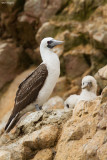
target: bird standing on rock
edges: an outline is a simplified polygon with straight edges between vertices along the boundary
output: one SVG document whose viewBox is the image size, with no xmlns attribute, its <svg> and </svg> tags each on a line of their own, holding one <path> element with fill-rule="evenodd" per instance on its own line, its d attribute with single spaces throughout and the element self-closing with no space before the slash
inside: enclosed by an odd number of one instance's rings
<svg viewBox="0 0 107 160">
<path fill-rule="evenodd" d="M 93 100 L 98 96 L 96 95 L 97 89 L 97 83 L 94 77 L 93 77 L 89 75 L 85 76 L 82 80 L 82 87 L 81 85 L 82 91 L 80 95 L 73 94 L 75 95 L 73 95 L 69 96 L 64 103 L 64 107 L 65 109 L 70 108 L 72 108 L 73 109 L 77 103 L 83 100 L 85 101 L 89 101 Z"/>
<path fill-rule="evenodd" d="M 8 132 L 10 132 L 14 127 L 21 117 L 26 113 L 35 109 L 34 105 L 32 104 L 36 104 L 37 109 L 38 108 L 44 104 L 48 99 L 52 92 L 59 77 L 60 73 L 60 62 L 58 57 L 51 49 L 57 45 L 61 44 L 64 42 L 62 41 L 58 41 L 50 37 L 46 38 L 45 38 L 41 41 L 40 48 L 40 52 L 43 62 L 38 66 L 36 70 L 31 73 L 19 86 L 18 90 L 16 94 L 15 102 L 13 110 L 9 119 L 5 127 L 5 131 Z"/>
</svg>

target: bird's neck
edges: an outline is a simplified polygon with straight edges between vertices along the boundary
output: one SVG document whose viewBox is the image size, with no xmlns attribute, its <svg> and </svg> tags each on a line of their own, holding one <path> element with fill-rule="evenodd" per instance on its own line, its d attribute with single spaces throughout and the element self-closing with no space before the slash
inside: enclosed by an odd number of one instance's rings
<svg viewBox="0 0 107 160">
<path fill-rule="evenodd" d="M 96 90 L 95 89 L 93 90 L 88 91 L 87 89 L 82 89 L 81 95 L 82 94 L 83 95 L 87 95 L 91 93 L 92 94 L 96 94 Z"/>
<path fill-rule="evenodd" d="M 40 51 L 41 57 L 44 63 L 51 63 L 55 58 L 58 59 L 58 57 L 51 49 L 40 46 Z"/>
</svg>

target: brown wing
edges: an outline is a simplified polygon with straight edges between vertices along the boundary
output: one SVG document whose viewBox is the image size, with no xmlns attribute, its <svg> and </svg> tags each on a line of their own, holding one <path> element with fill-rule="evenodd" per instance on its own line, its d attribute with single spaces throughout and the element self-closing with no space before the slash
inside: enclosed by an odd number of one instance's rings
<svg viewBox="0 0 107 160">
<path fill-rule="evenodd" d="M 5 128 L 5 130 L 6 130 L 12 120 L 17 114 L 18 113 L 28 105 L 34 101 L 35 101 L 37 97 L 39 92 L 43 85 L 47 77 L 48 73 L 48 72 L 47 68 L 45 64 L 42 64 L 30 75 L 20 84 L 17 92 L 16 95 L 14 108 L 11 115 Z"/>
</svg>

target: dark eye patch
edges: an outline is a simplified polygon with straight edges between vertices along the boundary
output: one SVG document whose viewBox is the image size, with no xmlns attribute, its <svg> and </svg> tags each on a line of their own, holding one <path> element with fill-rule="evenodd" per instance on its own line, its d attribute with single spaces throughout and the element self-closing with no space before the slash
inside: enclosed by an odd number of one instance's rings
<svg viewBox="0 0 107 160">
<path fill-rule="evenodd" d="M 47 42 L 49 46 L 52 42 L 53 41 L 47 41 Z"/>
<path fill-rule="evenodd" d="M 90 80 L 89 84 L 92 85 L 92 82 Z"/>
<path fill-rule="evenodd" d="M 47 47 L 49 48 L 53 48 L 54 47 L 53 42 L 52 40 L 48 41 L 47 42 Z"/>
</svg>

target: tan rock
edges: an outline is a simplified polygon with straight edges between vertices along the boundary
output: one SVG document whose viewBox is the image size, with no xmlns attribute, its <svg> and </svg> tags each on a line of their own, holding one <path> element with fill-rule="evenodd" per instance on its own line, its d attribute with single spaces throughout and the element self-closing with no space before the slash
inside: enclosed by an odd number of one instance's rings
<svg viewBox="0 0 107 160">
<path fill-rule="evenodd" d="M 89 66 L 84 58 L 84 56 L 82 55 L 68 54 L 69 55 L 65 55 L 64 60 L 65 58 L 65 62 L 66 74 L 68 77 L 68 78 L 73 79 L 80 76 L 88 69 L 89 69 Z M 77 67 L 80 66 L 82 67 Z"/>
<path fill-rule="evenodd" d="M 84 149 L 85 157 L 88 159 L 92 158 L 92 159 L 96 158 L 94 159 L 98 159 L 97 152 L 98 148 L 100 148 L 103 142 L 105 133 L 104 131 L 98 131 L 94 136 L 92 140 L 88 140 L 90 141 L 85 145 Z"/>
<path fill-rule="evenodd" d="M 94 34 L 93 39 L 99 42 L 100 43 L 105 43 L 103 42 L 107 43 L 107 39 L 106 41 L 107 37 L 107 34 L 106 34 L 99 32 L 100 33 L 96 32 L 98 33 Z"/>
<path fill-rule="evenodd" d="M 102 100 L 101 99 L 102 103 L 107 102 L 107 87 L 105 87 L 102 92 L 101 94 Z"/>
<path fill-rule="evenodd" d="M 104 141 L 106 143 L 105 137 L 107 136 L 105 129 L 99 128 L 98 132 L 97 129 L 96 131 L 97 127 L 100 118 L 98 118 L 99 116 L 100 111 L 103 118 L 104 114 L 102 114 L 103 111 L 101 105 L 101 98 L 97 97 L 99 98 L 87 104 L 85 102 L 81 102 L 75 107 L 77 107 L 73 114 L 72 118 L 67 121 L 63 128 L 62 133 L 57 145 L 57 152 L 55 158 L 55 160 L 62 160 L 64 159 L 69 160 L 73 159 L 74 160 L 80 159 L 81 160 L 91 159 L 94 160 L 98 160 L 99 156 L 98 157 L 97 150 L 103 145 Z M 100 153 L 102 157 L 106 156 L 106 153 L 104 153 L 104 156 Z M 78 151 L 78 155 L 77 153 Z"/>
<path fill-rule="evenodd" d="M 25 137 L 21 139 L 21 142 L 24 146 L 36 149 L 42 149 L 53 146 L 57 138 L 58 130 L 57 126 L 50 126 L 52 125 L 44 127 L 40 130 L 36 131 L 31 134 L 29 135 L 31 136 L 25 136 Z"/>
<path fill-rule="evenodd" d="M 17 75 L 22 71 L 21 67 L 18 68 L 18 70 L 16 69 L 18 66 L 19 58 L 23 50 L 22 51 L 22 47 L 16 47 L 16 45 L 13 41 L 13 40 L 10 39 L 9 41 L 1 41 L 0 44 L 0 78 L 1 76 L 0 81 L 0 89 L 4 87 L 5 84 L 13 80 L 16 76 Z M 8 55 L 7 53 L 8 51 Z"/>
<path fill-rule="evenodd" d="M 101 103 L 100 111 L 98 115 L 98 118 L 99 122 L 97 126 L 99 128 L 97 129 L 106 130 L 107 126 L 107 101 L 105 102 L 102 104 Z"/>
<path fill-rule="evenodd" d="M 83 136 L 83 131 L 81 127 L 77 127 L 74 131 L 70 131 L 72 132 L 70 133 L 68 141 L 73 140 L 80 140 Z"/>
<path fill-rule="evenodd" d="M 107 143 L 104 144 L 99 148 L 97 152 L 99 159 L 104 160 L 106 160 L 107 158 Z"/>
<path fill-rule="evenodd" d="M 44 116 L 44 119 L 46 115 L 47 119 L 43 121 L 45 122 L 43 123 L 49 124 L 47 123 L 53 124 L 57 124 L 55 123 L 62 124 L 63 124 L 63 121 L 65 121 L 71 117 L 72 115 L 72 110 L 56 109 L 58 110 L 54 110 L 52 113 L 51 110 L 48 114 L 49 114 L 48 118 L 46 113 Z M 51 112 L 51 115 L 50 113 Z"/>
<path fill-rule="evenodd" d="M 58 127 L 54 125 L 48 125 L 43 127 L 39 130 L 35 131 L 30 134 L 28 134 L 24 136 L 19 139 L 15 139 L 16 141 L 16 142 L 11 143 L 7 141 L 6 144 L 7 142 L 6 146 L 3 144 L 0 149 L 2 149 L 4 151 L 5 149 L 11 153 L 13 160 L 21 159 L 19 160 L 28 159 L 26 158 L 31 159 L 35 152 L 35 150 L 39 150 L 47 148 L 52 147 L 54 146 L 57 139 L 58 133 Z M 9 143 L 11 144 L 8 144 Z"/>
<path fill-rule="evenodd" d="M 65 53 L 65 55 L 72 54 L 77 54 L 75 55 L 79 54 L 82 54 L 91 55 L 96 53 L 96 50 L 89 44 L 88 44 L 84 46 L 81 44 L 75 47 L 71 50 L 70 51 Z"/>
<path fill-rule="evenodd" d="M 64 127 L 62 132 L 61 137 L 58 143 L 56 157 L 55 155 L 55 160 L 59 160 L 59 159 L 63 160 L 64 159 L 68 160 L 73 159 L 75 160 L 80 159 L 82 160 L 83 158 L 83 149 L 81 145 L 85 144 L 87 142 L 88 138 L 88 133 L 91 133 L 92 135 L 92 131 L 90 131 L 90 125 L 88 121 L 81 122 L 81 120 L 79 121 L 75 119 L 73 121 L 72 119 L 68 121 Z M 80 122 L 78 125 L 77 122 Z M 78 150 L 78 155 L 77 153 Z"/>
<path fill-rule="evenodd" d="M 96 112 L 99 113 L 97 111 L 100 109 L 98 108 L 100 104 L 101 100 L 99 96 L 95 101 L 89 101 L 91 102 L 85 101 L 81 101 L 78 103 L 77 104 L 74 109 L 73 112 L 73 116 L 75 117 L 76 116 L 80 117 L 85 114 L 87 114 L 91 111 L 89 110 L 93 110 L 93 116 Z"/>
<path fill-rule="evenodd" d="M 37 65 L 39 65 L 41 62 L 40 49 L 39 47 L 37 48 L 34 50 L 33 50 L 29 48 L 28 47 L 25 51 L 27 55 L 28 54 L 32 61 Z"/>
<path fill-rule="evenodd" d="M 49 4 L 47 1 L 47 0 L 46 1 L 40 0 L 39 2 L 37 1 L 29 0 L 31 1 L 27 1 L 25 4 L 24 9 L 24 14 L 30 16 L 30 17 L 34 17 L 36 18 L 40 17 L 40 22 L 43 23 L 50 19 L 54 14 L 55 16 L 55 12 L 56 14 L 57 12 L 62 6 L 64 1 L 60 0 L 58 1 L 54 1 L 54 4 L 52 0 Z"/>
<path fill-rule="evenodd" d="M 21 160 L 26 159 L 31 159 L 34 154 L 30 148 L 31 147 L 27 147 L 23 145 L 24 138 L 24 136 L 22 140 L 22 138 L 19 140 L 17 141 L 16 139 L 16 142 L 14 142 L 5 146 L 4 145 L 0 148 L 3 150 L 5 150 L 11 153 L 12 159 L 13 160 L 17 160 L 17 159 Z"/>
<path fill-rule="evenodd" d="M 97 127 L 104 130 L 105 129 L 107 128 L 107 118 L 104 117 L 98 124 Z"/>
<path fill-rule="evenodd" d="M 88 13 L 91 12 L 93 12 L 95 8 L 99 7 L 100 6 L 104 3 L 104 0 L 102 2 L 98 0 L 91 1 L 89 0 L 85 1 L 87 0 L 76 0 L 78 1 L 74 1 L 74 5 L 73 10 L 71 13 L 72 13 L 75 19 L 82 20 L 87 19 L 89 17 Z M 84 10 L 84 9 L 84 4 L 86 8 L 86 10 Z"/>
<path fill-rule="evenodd" d="M 107 65 L 105 66 L 98 71 L 99 77 L 100 75 L 100 78 L 107 80 Z"/>
<path fill-rule="evenodd" d="M 55 33 L 56 26 L 54 26 L 56 25 L 51 23 L 51 22 L 47 22 L 43 24 L 39 29 L 36 35 L 35 39 L 37 40 L 38 44 L 39 44 L 42 39 L 46 37 L 54 37 Z"/>
<path fill-rule="evenodd" d="M 102 90 L 103 89 L 107 86 L 107 65 L 105 66 L 98 71 L 95 75 L 95 77 L 98 83 Z"/>
<path fill-rule="evenodd" d="M 29 114 L 24 117 L 22 117 L 22 118 L 16 126 L 16 130 L 12 133 L 11 137 L 13 138 L 11 139 L 16 139 L 23 131 L 23 135 L 24 134 L 32 133 L 33 131 L 41 129 L 42 125 L 48 125 L 53 124 L 51 125 L 56 125 L 56 123 L 60 124 L 64 124 L 62 123 L 68 120 L 67 119 L 72 116 L 72 110 L 69 110 L 67 111 L 63 109 L 54 109 L 53 111 L 50 109 L 45 109 L 47 110 L 42 110 L 38 112 L 37 111 Z"/>
<path fill-rule="evenodd" d="M 52 160 L 52 153 L 51 149 L 45 149 L 40 151 L 36 154 L 36 156 L 31 160 Z"/>
<path fill-rule="evenodd" d="M 35 128 L 35 124 L 42 118 L 43 114 L 43 112 L 41 111 L 35 111 L 37 112 L 30 113 L 28 116 L 24 117 L 24 118 L 23 120 L 23 116 L 19 123 L 17 127 L 20 128 L 21 128 L 21 129 L 24 133 L 28 133 L 34 130 Z"/>
<path fill-rule="evenodd" d="M 11 157 L 11 153 L 7 151 L 1 150 L 0 151 L 0 160 L 13 160 Z"/>
<path fill-rule="evenodd" d="M 95 160 L 102 159 L 106 160 L 106 151 L 107 133 L 105 129 L 105 125 L 106 111 L 107 105 L 105 105 L 106 103 L 100 104 L 101 101 L 99 97 L 95 100 L 87 104 L 83 102 L 79 103 L 77 108 L 72 117 L 72 113 L 71 111 L 67 112 L 63 110 L 45 111 L 41 111 L 39 112 L 43 114 L 39 121 L 35 123 L 35 125 L 31 123 L 38 119 L 37 112 L 30 115 L 28 115 L 30 123 L 31 126 L 35 127 L 36 131 L 31 130 L 31 133 L 26 132 L 26 133 L 22 130 L 21 131 L 22 127 L 20 129 L 20 134 L 14 139 L 6 142 L 2 144 L 1 150 L 5 150 L 12 154 L 12 156 L 13 160 L 15 160 L 20 159 L 20 160 L 33 158 L 33 157 L 38 160 L 40 159 L 42 160 L 42 156 L 43 157 L 48 159 L 49 156 L 50 160 L 51 160 L 54 155 L 54 160 L 72 160 L 70 159 L 76 160 L 78 159 L 83 160 L 90 159 Z M 50 147 L 54 147 L 57 153 L 53 155 L 52 151 L 46 148 L 52 148 Z M 25 121 L 24 119 L 24 123 L 28 121 L 28 119 Z M 38 126 L 37 128 L 38 124 L 42 124 L 39 127 Z M 25 134 L 21 137 L 21 133 Z M 63 128 L 61 130 L 57 129 L 59 128 Z M 79 105 L 82 106 L 78 109 Z M 69 120 L 66 122 L 67 118 Z M 24 124 L 26 127 L 26 123 Z"/>
<path fill-rule="evenodd" d="M 63 77 L 59 77 L 59 78 L 53 91 L 52 96 L 52 97 L 58 95 L 61 97 L 63 97 L 68 88 L 69 84 L 68 86 L 66 78 L 64 75 Z"/>
</svg>

